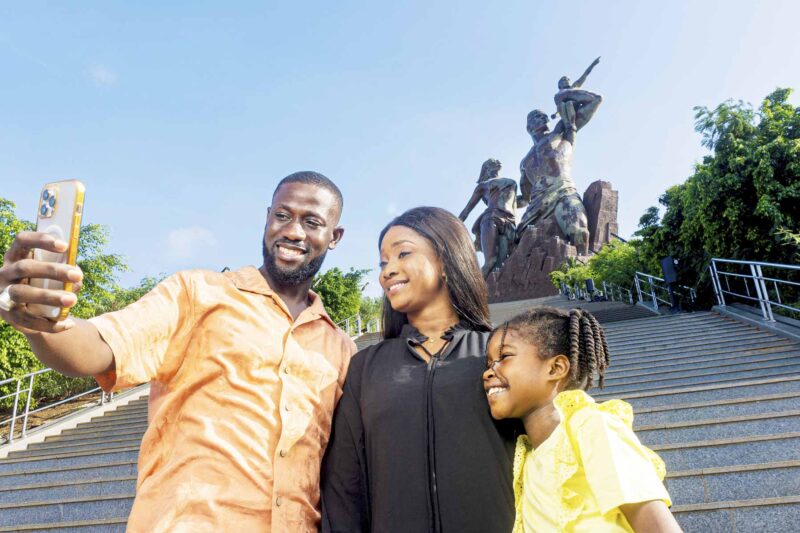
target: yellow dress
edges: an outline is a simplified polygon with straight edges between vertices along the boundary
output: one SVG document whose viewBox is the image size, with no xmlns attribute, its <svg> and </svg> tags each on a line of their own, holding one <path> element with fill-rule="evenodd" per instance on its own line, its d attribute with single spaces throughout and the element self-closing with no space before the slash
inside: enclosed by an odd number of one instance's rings
<svg viewBox="0 0 800 533">
<path fill-rule="evenodd" d="M 516 517 L 513 533 L 552 532 L 596 533 L 633 531 L 619 507 L 624 504 L 661 500 L 670 507 L 671 500 L 662 482 L 665 474 L 664 463 L 654 452 L 641 444 L 632 429 L 633 416 L 631 405 L 616 399 L 598 405 L 585 391 L 563 391 L 553 401 L 561 417 L 561 422 L 553 432 L 537 449 L 533 450 L 527 436 L 521 436 L 517 443 L 514 465 L 514 485 L 516 505 Z"/>
</svg>

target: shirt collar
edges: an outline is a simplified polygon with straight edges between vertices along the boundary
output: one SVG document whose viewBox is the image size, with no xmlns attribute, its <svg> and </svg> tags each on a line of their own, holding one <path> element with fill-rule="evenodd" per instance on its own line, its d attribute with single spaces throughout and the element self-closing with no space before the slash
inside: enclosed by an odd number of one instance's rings
<svg viewBox="0 0 800 533">
<path fill-rule="evenodd" d="M 240 290 L 271 297 L 285 307 L 279 296 L 271 287 L 259 269 L 253 266 L 246 266 L 238 270 L 224 273 L 233 283 Z M 333 327 L 337 327 L 325 310 L 321 297 L 313 291 L 309 291 L 309 297 L 310 303 L 308 308 L 298 317 L 298 321 L 306 322 L 310 319 L 321 318 L 326 321 Z M 311 315 L 308 319 L 305 317 Z"/>
</svg>

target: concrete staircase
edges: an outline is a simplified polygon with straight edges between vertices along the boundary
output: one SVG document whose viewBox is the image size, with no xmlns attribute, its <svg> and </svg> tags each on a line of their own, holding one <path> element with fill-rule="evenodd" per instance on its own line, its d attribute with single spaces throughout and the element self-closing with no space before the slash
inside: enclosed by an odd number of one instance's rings
<svg viewBox="0 0 800 533">
<path fill-rule="evenodd" d="M 636 429 L 642 441 L 658 452 L 668 465 L 667 484 L 674 501 L 673 512 L 686 532 L 794 531 L 800 523 L 800 343 L 736 320 L 707 312 L 660 317 L 646 308 L 613 302 L 571 302 L 558 297 L 492 305 L 492 317 L 496 324 L 534 305 L 579 306 L 594 312 L 606 327 L 612 358 L 605 389 L 591 391 L 598 401 L 621 397 L 634 405 Z M 146 425 L 146 399 L 141 399 L 15 453 L 0 461 L 0 532 L 9 531 L 123 531 L 134 495 L 138 446 Z M 369 334 L 356 341 L 362 347 L 379 341 L 379 335 Z"/>
</svg>

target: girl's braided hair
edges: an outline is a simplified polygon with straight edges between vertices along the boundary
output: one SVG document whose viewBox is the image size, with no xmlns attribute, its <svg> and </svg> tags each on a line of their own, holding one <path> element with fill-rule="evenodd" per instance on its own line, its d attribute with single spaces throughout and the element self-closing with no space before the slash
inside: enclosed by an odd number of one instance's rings
<svg viewBox="0 0 800 533">
<path fill-rule="evenodd" d="M 580 309 L 572 309 L 568 312 L 550 307 L 538 307 L 514 317 L 494 330 L 492 335 L 500 331 L 504 334 L 510 329 L 516 330 L 538 348 L 539 358 L 548 359 L 560 354 L 566 355 L 570 362 L 570 375 L 566 388 L 587 390 L 594 385 L 595 374 L 599 379 L 599 388 L 603 388 L 605 371 L 610 363 L 608 346 L 603 328 L 594 316 L 588 312 Z"/>
</svg>

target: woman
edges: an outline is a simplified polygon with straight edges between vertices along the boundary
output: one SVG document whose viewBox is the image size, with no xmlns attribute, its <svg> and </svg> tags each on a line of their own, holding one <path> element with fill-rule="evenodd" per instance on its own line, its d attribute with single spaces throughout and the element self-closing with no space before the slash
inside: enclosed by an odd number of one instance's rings
<svg viewBox="0 0 800 533">
<path fill-rule="evenodd" d="M 384 341 L 358 352 L 352 359 L 341 399 L 335 415 L 332 435 L 322 470 L 323 532 L 509 532 L 515 519 L 512 483 L 513 450 L 517 424 L 492 421 L 481 381 L 490 326 L 486 289 L 469 236 L 461 221 L 442 208 L 422 207 L 409 210 L 392 221 L 380 234 L 380 283 L 384 291 Z"/>
</svg>

